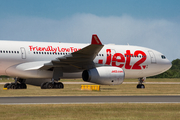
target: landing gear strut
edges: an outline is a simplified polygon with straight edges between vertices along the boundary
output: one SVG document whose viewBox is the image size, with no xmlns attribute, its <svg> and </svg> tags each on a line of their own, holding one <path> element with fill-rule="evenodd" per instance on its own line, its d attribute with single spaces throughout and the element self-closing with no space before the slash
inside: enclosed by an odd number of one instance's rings
<svg viewBox="0 0 180 120">
<path fill-rule="evenodd" d="M 63 89 L 64 87 L 63 83 L 59 82 L 57 82 L 61 79 L 59 78 L 63 76 L 62 68 L 53 68 L 53 74 L 52 78 L 50 82 L 45 82 L 41 84 L 41 89 Z"/>
<path fill-rule="evenodd" d="M 6 83 L 4 86 L 4 88 L 11 89 L 27 89 L 27 87 L 25 83 L 25 79 L 18 78 L 14 78 L 15 80 L 15 82 L 13 83 Z"/>
<path fill-rule="evenodd" d="M 144 86 L 146 85 L 142 84 L 145 80 L 147 78 L 139 78 L 139 82 L 137 86 L 138 90 L 140 87 L 140 89 L 144 89 L 146 87 Z"/>
</svg>

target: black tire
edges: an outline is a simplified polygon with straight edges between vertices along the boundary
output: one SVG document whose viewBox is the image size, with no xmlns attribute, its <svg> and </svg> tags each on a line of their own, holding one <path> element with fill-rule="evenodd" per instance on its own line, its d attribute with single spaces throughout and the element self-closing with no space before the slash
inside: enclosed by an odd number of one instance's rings
<svg viewBox="0 0 180 120">
<path fill-rule="evenodd" d="M 61 89 L 65 88 L 64 87 L 63 83 L 59 82 L 58 85 L 59 83 L 59 88 Z"/>
<path fill-rule="evenodd" d="M 145 87 L 143 83 L 141 86 L 141 89 L 144 89 Z"/>
<path fill-rule="evenodd" d="M 137 87 L 139 89 L 144 89 L 145 88 L 144 84 L 138 84 Z"/>
<path fill-rule="evenodd" d="M 17 82 L 16 89 L 22 89 L 21 86 L 22 85 L 18 83 Z"/>
<path fill-rule="evenodd" d="M 54 83 L 54 87 L 55 89 L 59 89 L 59 83 Z"/>
<path fill-rule="evenodd" d="M 11 83 L 6 83 L 4 86 L 4 88 L 7 88 L 10 84 Z"/>
<path fill-rule="evenodd" d="M 141 88 L 140 83 L 139 85 L 138 83 L 137 88 Z"/>
<path fill-rule="evenodd" d="M 41 84 L 41 89 L 46 89 L 46 86 L 47 82 L 45 82 Z"/>
<path fill-rule="evenodd" d="M 54 86 L 51 82 L 47 82 L 46 85 L 46 89 L 53 89 L 54 87 Z"/>
<path fill-rule="evenodd" d="M 25 83 L 21 83 L 20 85 L 20 89 L 27 89 L 27 85 Z"/>
<path fill-rule="evenodd" d="M 11 83 L 8 87 L 8 89 L 17 89 L 17 85 L 14 84 L 16 83 Z"/>
</svg>

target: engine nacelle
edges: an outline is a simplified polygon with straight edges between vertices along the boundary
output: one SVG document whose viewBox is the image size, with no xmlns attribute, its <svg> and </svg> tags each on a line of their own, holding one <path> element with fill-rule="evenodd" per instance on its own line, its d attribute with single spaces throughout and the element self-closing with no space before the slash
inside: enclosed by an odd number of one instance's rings
<svg viewBox="0 0 180 120">
<path fill-rule="evenodd" d="M 124 80 L 125 74 L 122 68 L 114 67 L 106 66 L 102 66 L 104 67 L 99 67 L 87 70 L 84 70 L 82 74 L 82 77 L 84 81 L 100 84 L 105 85 L 115 85 L 122 84 Z"/>
</svg>

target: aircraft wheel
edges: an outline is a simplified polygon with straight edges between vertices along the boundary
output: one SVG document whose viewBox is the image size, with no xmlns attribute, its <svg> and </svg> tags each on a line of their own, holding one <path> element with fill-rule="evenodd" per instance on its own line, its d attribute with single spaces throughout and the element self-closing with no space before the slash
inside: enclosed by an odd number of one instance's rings
<svg viewBox="0 0 180 120">
<path fill-rule="evenodd" d="M 145 87 L 145 85 L 143 84 L 139 84 L 138 83 L 137 88 L 144 89 Z"/>
<path fill-rule="evenodd" d="M 27 85 L 25 83 L 21 83 L 20 85 L 20 89 L 27 89 Z"/>
<path fill-rule="evenodd" d="M 65 88 L 64 87 L 63 83 L 59 82 L 58 85 L 59 83 L 59 88 L 61 89 Z"/>
<path fill-rule="evenodd" d="M 11 83 L 6 83 L 4 86 L 4 88 L 7 88 L 10 84 Z"/>
<path fill-rule="evenodd" d="M 46 89 L 46 86 L 47 82 L 45 82 L 41 84 L 41 89 Z"/>
<path fill-rule="evenodd" d="M 59 83 L 54 83 L 54 88 L 59 89 Z"/>
<path fill-rule="evenodd" d="M 143 85 L 142 83 L 141 88 L 144 89 L 145 87 L 144 83 Z"/>
<path fill-rule="evenodd" d="M 17 85 L 14 84 L 16 83 L 11 83 L 8 87 L 8 89 L 17 89 Z"/>
<path fill-rule="evenodd" d="M 54 85 L 50 82 L 47 82 L 46 85 L 46 89 L 52 89 Z"/>
</svg>

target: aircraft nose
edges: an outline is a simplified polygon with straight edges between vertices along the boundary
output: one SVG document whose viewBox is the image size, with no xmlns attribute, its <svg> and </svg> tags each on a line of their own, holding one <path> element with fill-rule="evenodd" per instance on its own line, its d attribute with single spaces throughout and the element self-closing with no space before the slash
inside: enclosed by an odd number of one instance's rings
<svg viewBox="0 0 180 120">
<path fill-rule="evenodd" d="M 168 70 L 172 67 L 172 63 L 167 59 L 163 60 L 161 60 L 161 65 L 163 66 L 161 66 L 164 72 Z"/>
<path fill-rule="evenodd" d="M 167 59 L 167 60 L 166 64 L 165 62 L 167 70 L 171 68 L 172 67 L 172 63 Z"/>
</svg>

